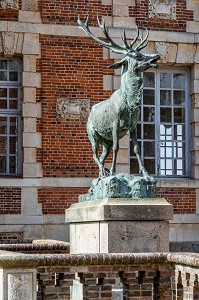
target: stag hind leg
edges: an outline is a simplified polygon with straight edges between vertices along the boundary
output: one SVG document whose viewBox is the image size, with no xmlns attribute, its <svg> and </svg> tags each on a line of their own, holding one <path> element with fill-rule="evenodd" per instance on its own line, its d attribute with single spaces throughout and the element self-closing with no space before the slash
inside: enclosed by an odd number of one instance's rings
<svg viewBox="0 0 199 300">
<path fill-rule="evenodd" d="M 145 168 L 141 159 L 139 146 L 137 140 L 137 133 L 135 128 L 132 132 L 132 143 L 133 141 L 134 152 L 137 158 L 139 167 L 139 173 L 143 175 L 144 178 L 148 181 L 150 181 L 150 177 L 148 173 Z"/>
</svg>

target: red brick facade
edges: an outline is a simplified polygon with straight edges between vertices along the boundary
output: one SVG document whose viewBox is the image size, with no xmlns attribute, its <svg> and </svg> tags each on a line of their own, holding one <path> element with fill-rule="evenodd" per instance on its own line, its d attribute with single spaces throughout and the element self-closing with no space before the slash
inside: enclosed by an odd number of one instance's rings
<svg viewBox="0 0 199 300">
<path fill-rule="evenodd" d="M 130 31 L 130 25 L 134 24 L 133 30 L 136 31 L 136 26 L 145 27 L 160 35 L 159 31 L 167 31 L 176 32 L 169 41 L 169 37 L 162 41 L 168 46 L 163 56 L 167 56 L 168 49 L 174 49 L 178 47 L 179 40 L 175 41 L 176 36 L 185 34 L 188 22 L 193 20 L 193 10 L 188 9 L 185 0 L 176 0 L 176 19 L 149 18 L 149 1 L 143 0 L 132 1 L 135 5 L 126 5 L 121 17 L 117 15 L 117 6 L 124 8 L 122 3 L 110 5 L 102 3 L 111 3 L 111 1 L 93 0 L 50 0 L 36 1 L 37 5 L 30 15 L 35 19 L 28 24 L 29 10 L 23 9 L 22 1 L 18 0 L 18 8 L 0 8 L 0 21 L 18 22 L 20 9 L 20 25 L 14 32 L 14 38 L 13 47 L 19 48 L 25 39 L 27 47 L 22 47 L 21 54 L 16 51 L 16 56 L 21 56 L 25 60 L 36 61 L 36 68 L 29 66 L 23 69 L 26 77 L 34 75 L 33 79 L 41 78 L 41 85 L 33 85 L 26 80 L 26 89 L 36 89 L 36 99 L 26 99 L 26 105 L 30 107 L 37 103 L 42 112 L 25 116 L 34 121 L 26 124 L 30 127 L 36 125 L 36 130 L 31 128 L 27 135 L 32 136 L 38 134 L 41 141 L 36 145 L 22 145 L 27 150 L 36 150 L 36 159 L 31 157 L 26 166 L 26 170 L 33 165 L 34 176 L 27 175 L 19 179 L 22 183 L 22 188 L 31 188 L 30 197 L 34 192 L 34 214 L 42 215 L 38 203 L 42 203 L 42 214 L 64 214 L 66 209 L 73 203 L 78 202 L 78 196 L 87 192 L 89 188 L 81 183 L 81 179 L 98 177 L 98 168 L 94 161 L 91 146 L 86 133 L 87 118 L 81 116 L 64 118 L 60 118 L 57 113 L 57 100 L 61 98 L 68 100 L 88 101 L 90 108 L 94 104 L 109 98 L 114 90 L 104 88 L 104 75 L 116 76 L 120 76 L 108 68 L 114 61 L 104 49 L 78 29 L 77 20 L 78 14 L 83 20 L 88 13 L 90 21 L 90 26 L 97 26 L 97 14 L 101 17 L 105 17 L 114 37 L 118 41 L 122 32 L 121 28 L 126 27 L 127 37 Z M 173 205 L 175 214 L 196 214 L 196 188 L 184 188 L 182 179 L 182 188 L 158 188 L 156 196 L 165 198 Z M 21 214 L 21 188 L 15 187 L 0 187 L 0 197 L 1 203 L 0 214 Z M 64 186 L 66 180 L 72 178 L 79 180 L 80 184 L 79 188 Z M 188 45 L 185 51 L 189 57 L 190 45 L 197 46 L 190 42 L 182 41 L 181 46 Z M 38 41 L 37 49 L 30 49 L 32 33 L 34 41 Z M 164 67 L 176 65 L 172 60 L 165 62 L 162 56 Z M 184 62 L 179 51 L 177 66 L 183 66 Z M 155 43 L 157 39 L 153 37 L 150 41 L 156 52 Z M 187 32 L 187 40 L 191 40 L 191 33 Z M 193 62 L 187 62 L 186 67 L 193 66 Z M 15 236 L 10 233 L 10 239 L 16 240 Z M 28 180 L 28 185 L 24 184 L 23 179 Z M 29 160 L 30 151 L 25 159 Z M 118 19 L 122 18 L 121 27 Z M 23 152 L 22 160 L 26 157 Z M 45 185 L 41 186 L 44 178 Z M 54 185 L 53 178 L 57 180 Z M 2 242 L 7 239 L 2 237 Z M 25 196 L 29 193 L 25 190 Z M 28 28 L 26 33 L 26 23 Z M 31 182 L 32 177 L 35 181 Z M 23 77 L 23 85 L 25 81 Z M 193 177 L 197 180 L 197 176 Z"/>
<path fill-rule="evenodd" d="M 136 1 L 137 5 L 135 9 L 131 6 L 129 10 L 130 14 L 137 16 L 136 17 L 137 25 L 146 27 L 150 29 L 160 30 L 177 31 L 186 31 L 186 22 L 188 21 L 192 21 L 193 19 L 193 11 L 189 10 L 186 9 L 186 1 L 182 0 L 176 0 L 176 20 L 165 19 L 151 18 L 148 17 L 148 2 L 150 1 L 144 0 L 140 0 Z"/>
<path fill-rule="evenodd" d="M 78 201 L 78 196 L 87 192 L 87 188 L 40 188 L 38 191 L 38 200 L 41 204 L 42 202 L 43 212 L 45 214 L 63 214 L 65 213 L 65 209 L 69 208 L 72 204 Z"/>
<path fill-rule="evenodd" d="M 0 214 L 20 214 L 21 212 L 21 188 L 12 188 L 8 187 L 2 188 L 4 187 L 0 187 L 0 204 L 1 202 L 0 209 Z"/>
<path fill-rule="evenodd" d="M 48 36 L 41 36 L 40 40 L 42 51 L 41 69 L 42 73 L 42 109 L 43 114 L 42 121 L 42 126 L 43 146 L 42 157 L 44 176 L 49 177 L 93 177 L 97 176 L 98 171 L 92 157 L 92 151 L 86 133 L 86 119 L 81 118 L 61 120 L 56 116 L 56 102 L 57 98 L 80 99 L 85 99 L 90 100 L 90 105 L 103 100 L 110 96 L 110 92 L 103 92 L 103 74 L 113 73 L 106 68 L 111 64 L 112 60 L 103 60 L 103 49 L 90 39 L 86 38 L 76 38 Z"/>
<path fill-rule="evenodd" d="M 196 212 L 196 189 L 190 188 L 161 188 L 157 189 L 157 196 L 164 198 L 171 204 L 173 205 L 174 210 L 174 214 L 195 214 Z"/>
</svg>

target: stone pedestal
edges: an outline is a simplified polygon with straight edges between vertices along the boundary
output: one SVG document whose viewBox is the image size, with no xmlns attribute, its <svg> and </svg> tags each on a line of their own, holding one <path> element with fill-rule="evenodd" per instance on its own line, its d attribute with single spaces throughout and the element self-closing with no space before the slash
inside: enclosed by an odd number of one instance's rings
<svg viewBox="0 0 199 300">
<path fill-rule="evenodd" d="M 165 252 L 169 251 L 169 220 L 173 218 L 173 207 L 165 199 L 159 198 L 129 199 L 119 198 L 107 198 L 107 199 L 96 201 L 90 201 L 74 204 L 67 210 L 65 215 L 67 223 L 70 223 L 70 253 L 128 253 L 151 252 Z"/>
</svg>

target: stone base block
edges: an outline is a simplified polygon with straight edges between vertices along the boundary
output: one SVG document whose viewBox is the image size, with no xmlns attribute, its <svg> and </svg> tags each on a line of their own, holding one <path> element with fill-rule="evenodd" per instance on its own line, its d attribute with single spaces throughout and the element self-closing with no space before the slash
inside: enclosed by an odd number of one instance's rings
<svg viewBox="0 0 199 300">
<path fill-rule="evenodd" d="M 99 201 L 73 204 L 70 208 L 66 210 L 66 222 L 70 222 L 70 253 L 122 253 L 157 252 L 165 252 L 169 251 L 169 219 L 172 219 L 173 215 L 173 208 L 166 200 L 157 198 L 153 199 L 140 199 L 136 200 L 122 199 L 106 199 Z"/>
</svg>

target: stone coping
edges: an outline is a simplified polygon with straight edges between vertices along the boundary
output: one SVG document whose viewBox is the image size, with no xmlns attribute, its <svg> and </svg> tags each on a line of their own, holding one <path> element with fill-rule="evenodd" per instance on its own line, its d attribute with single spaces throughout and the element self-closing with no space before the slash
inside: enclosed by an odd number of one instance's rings
<svg viewBox="0 0 199 300">
<path fill-rule="evenodd" d="M 178 264 L 182 264 L 187 266 L 198 267 L 199 267 L 199 254 L 193 253 L 179 253 L 175 252 L 177 253 L 168 253 L 167 256 L 167 261 L 170 262 Z"/>
<path fill-rule="evenodd" d="M 0 250 L 0 267 L 9 268 L 21 268 L 54 267 L 69 266 L 73 267 L 93 265 L 125 265 L 156 264 L 181 264 L 194 267 L 199 267 L 199 254 L 191 253 L 170 253 L 166 252 L 158 253 L 120 253 L 98 254 L 100 253 L 92 254 L 29 254 L 15 253 L 8 251 L 4 251 Z"/>
<path fill-rule="evenodd" d="M 141 264 L 159 264 L 167 262 L 167 253 L 131 253 L 125 254 L 121 253 L 99 254 L 100 253 L 92 254 L 30 254 L 14 253 L 0 250 L 0 267 L 9 268 L 22 267 L 30 268 L 54 266 L 56 267 L 61 266 L 73 266 L 102 265 L 118 265 Z"/>
<path fill-rule="evenodd" d="M 54 251 L 65 250 L 66 253 L 69 253 L 70 247 L 70 243 L 61 241 L 49 240 L 33 240 L 32 243 L 27 243 L 7 244 L 0 244 L 0 250 L 3 250 L 15 252 L 31 252 L 50 251 Z"/>
</svg>

